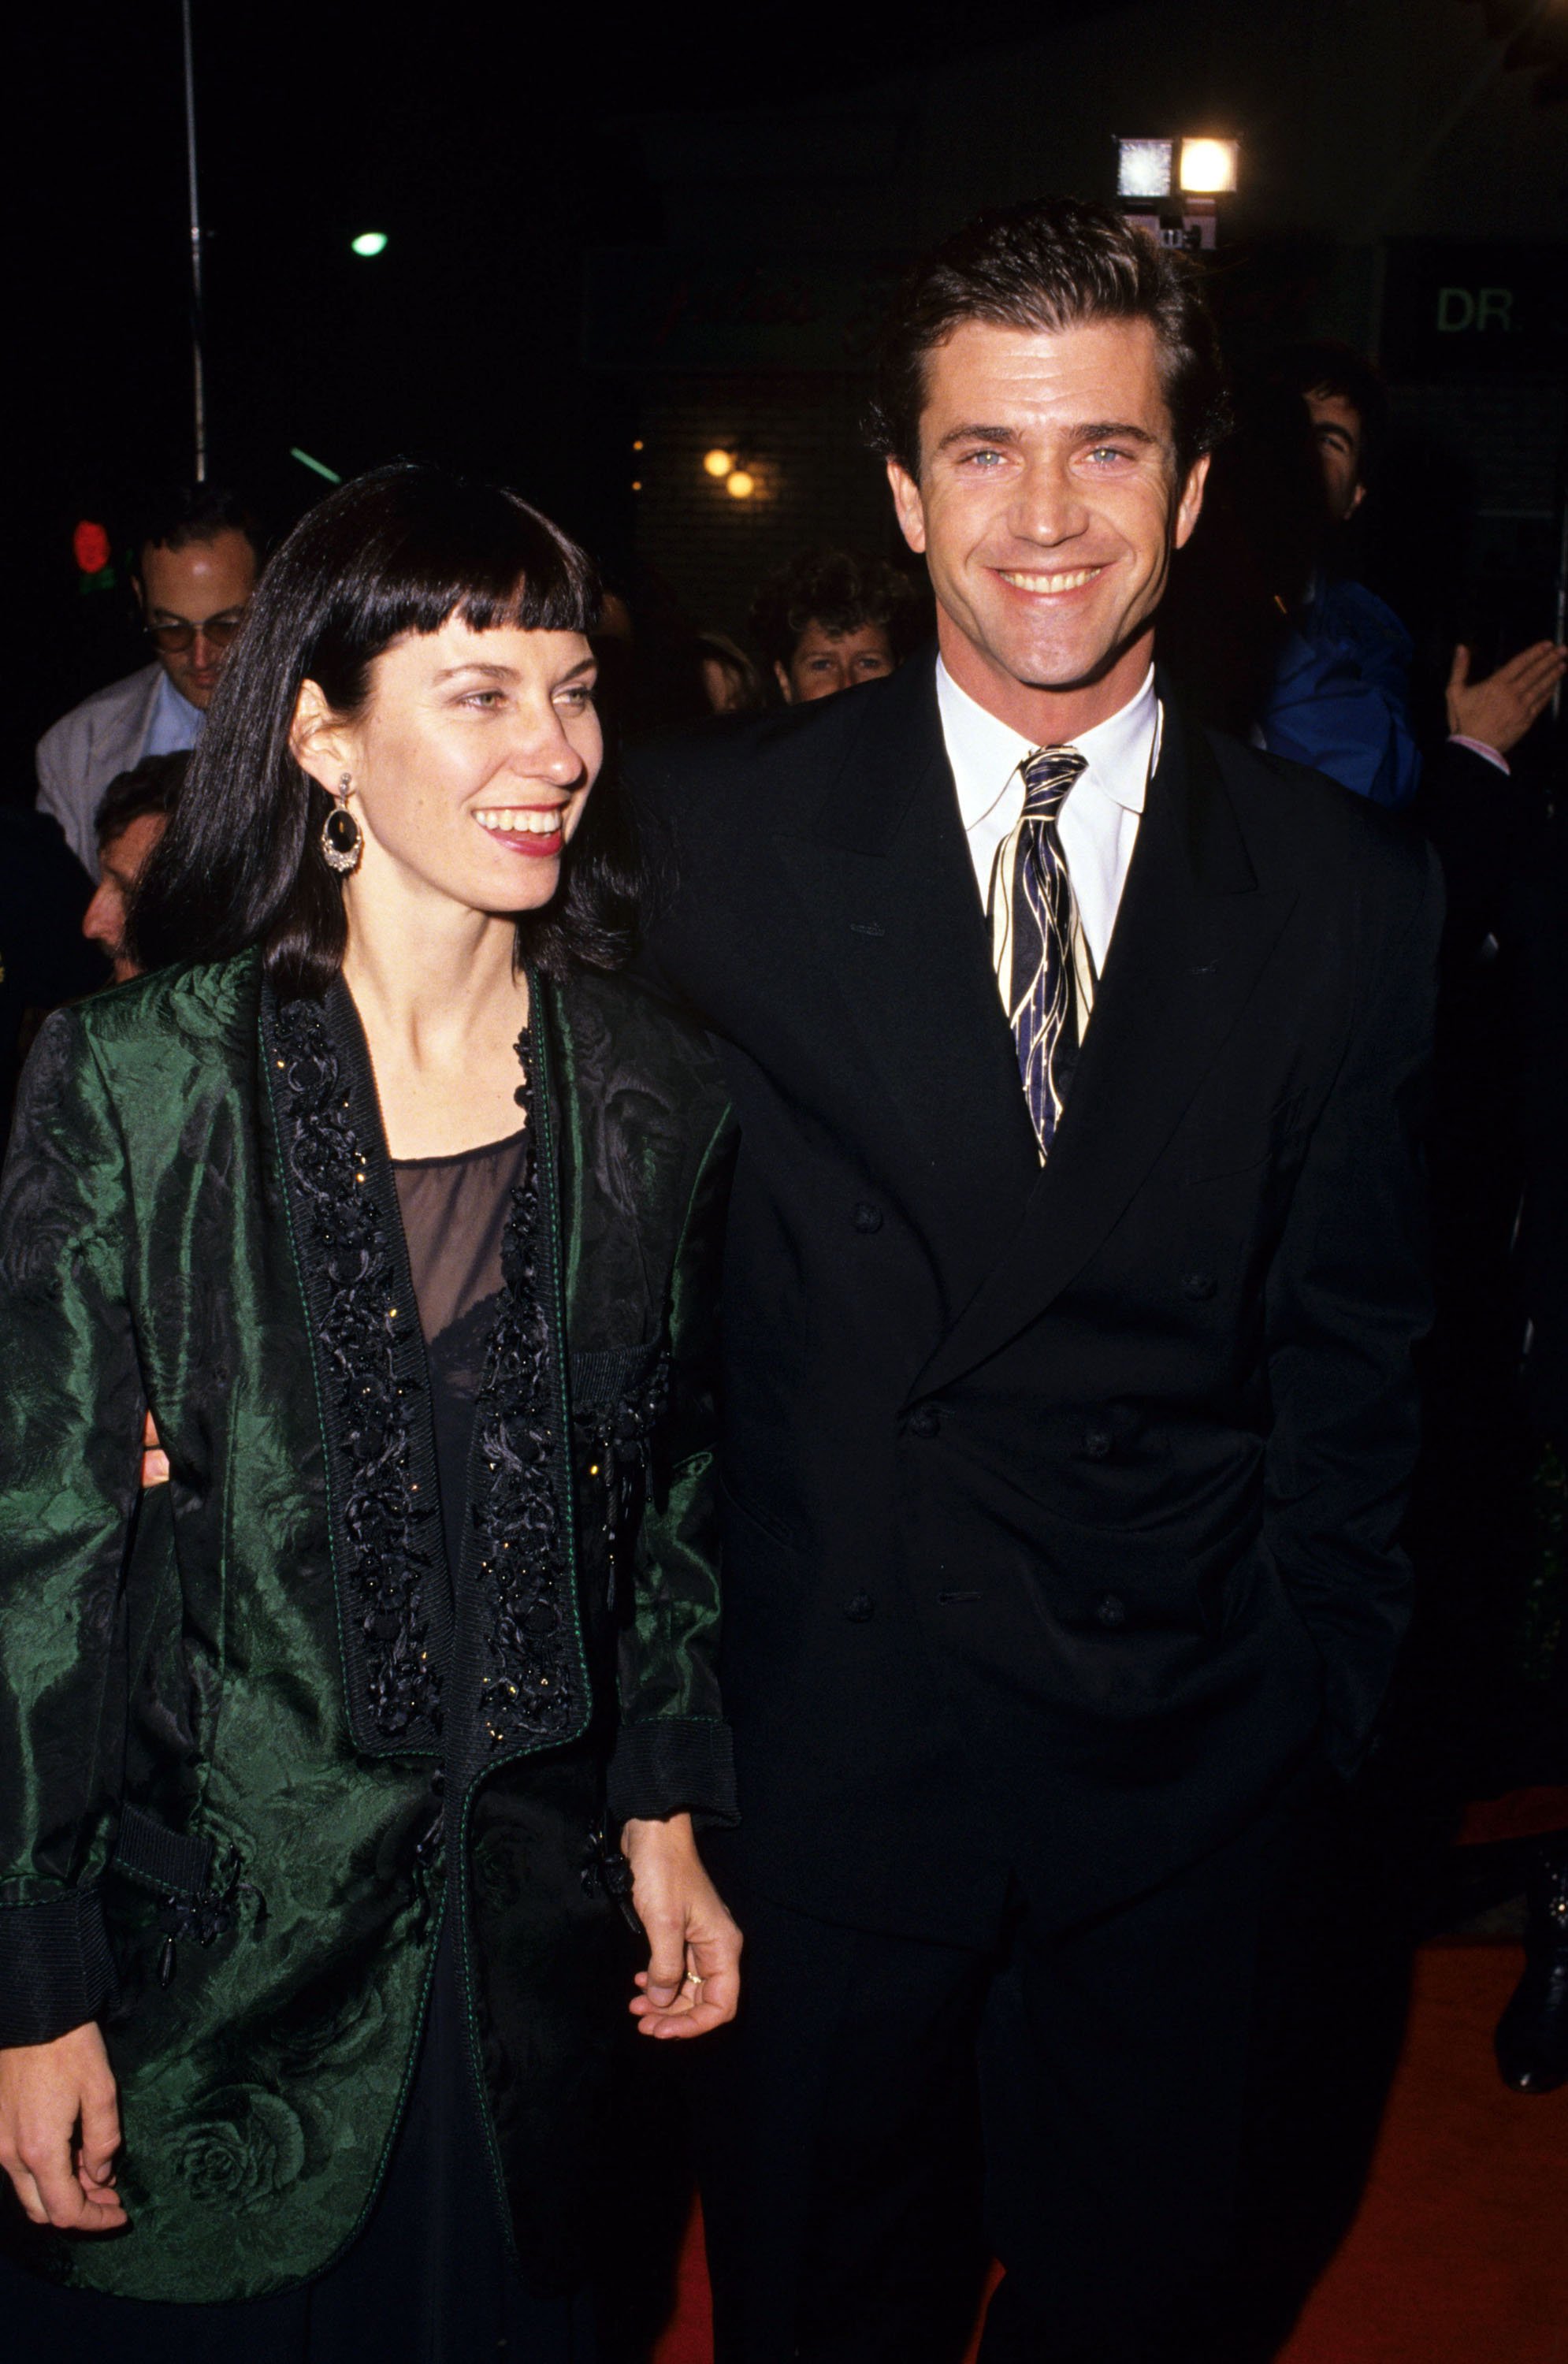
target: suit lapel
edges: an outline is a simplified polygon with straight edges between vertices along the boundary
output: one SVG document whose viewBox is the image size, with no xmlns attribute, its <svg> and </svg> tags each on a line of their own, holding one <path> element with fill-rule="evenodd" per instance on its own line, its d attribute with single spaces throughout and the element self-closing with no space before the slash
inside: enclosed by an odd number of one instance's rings
<svg viewBox="0 0 1568 2364">
<path fill-rule="evenodd" d="M 897 1126 L 886 1161 L 940 1267 L 951 1317 L 970 1296 L 1021 1219 L 1039 1176 L 1038 1155 L 1019 1082 L 1014 1044 L 995 987 L 984 921 L 940 730 L 932 665 L 912 663 L 865 707 L 866 720 L 809 830 L 775 840 L 782 866 L 801 897 L 817 960 L 837 986 L 844 1020 Z M 875 1160 L 879 1110 L 868 1105 L 861 1130 Z"/>
<path fill-rule="evenodd" d="M 1167 697 L 1162 751 L 1139 834 L 1095 1008 L 1053 1149 L 1018 1234 L 997 1258 L 916 1382 L 916 1394 L 937 1390 L 996 1350 L 1040 1313 L 1082 1267 L 1111 1230 L 1178 1123 L 1252 991 L 1296 897 L 1258 887 L 1225 786 L 1205 741 L 1188 732 Z M 1023 1104 L 1015 1071 L 1012 1095 Z"/>
</svg>

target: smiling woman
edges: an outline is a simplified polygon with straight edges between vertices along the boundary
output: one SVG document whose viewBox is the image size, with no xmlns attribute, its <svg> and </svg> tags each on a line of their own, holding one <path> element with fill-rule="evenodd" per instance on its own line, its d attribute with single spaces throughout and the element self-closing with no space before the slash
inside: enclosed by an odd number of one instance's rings
<svg viewBox="0 0 1568 2364">
<path fill-rule="evenodd" d="M 24 1079 L 0 1209 L 0 1302 L 13 1371 L 0 1405 L 0 2161 L 22 2204 L 37 2279 L 0 2263 L 0 2310 L 27 2354 L 417 2364 L 454 2352 L 551 2364 L 585 2352 L 582 2301 L 608 2074 L 626 2012 L 655 2040 L 698 2037 L 735 2012 L 740 1939 L 698 1857 L 693 1823 L 733 1820 L 733 1779 L 713 1672 L 717 1600 L 709 1353 L 731 1128 L 701 1041 L 617 975 L 634 920 L 635 854 L 594 710 L 594 572 L 567 537 L 506 490 L 401 466 L 343 486 L 302 523 L 266 569 L 134 919 L 150 976 L 46 1024 Z"/>
<path fill-rule="evenodd" d="M 137 903 L 137 942 L 146 966 L 224 957 L 243 943 L 261 943 L 269 976 L 277 985 L 319 991 L 343 961 L 349 898 L 314 855 L 345 771 L 361 791 L 361 820 L 374 834 L 364 797 L 373 796 L 388 829 L 421 732 L 444 766 L 471 764 L 470 790 L 483 790 L 489 764 L 498 783 L 492 809 L 568 802 L 574 831 L 602 761 L 586 635 L 598 612 L 592 563 L 556 527 L 511 494 L 428 470 L 398 465 L 346 485 L 309 513 L 268 566 L 181 805 Z M 520 949 L 551 973 L 566 959 L 614 967 L 628 950 L 637 880 L 633 848 L 617 782 L 606 780 L 563 879 L 498 871 L 476 886 L 482 905 L 517 915 Z M 519 717 L 542 718 L 541 693 L 573 747 L 574 790 L 534 781 L 517 734 Z M 373 780 L 364 770 L 370 734 L 382 752 Z M 351 740 L 361 769 L 337 761 Z"/>
</svg>

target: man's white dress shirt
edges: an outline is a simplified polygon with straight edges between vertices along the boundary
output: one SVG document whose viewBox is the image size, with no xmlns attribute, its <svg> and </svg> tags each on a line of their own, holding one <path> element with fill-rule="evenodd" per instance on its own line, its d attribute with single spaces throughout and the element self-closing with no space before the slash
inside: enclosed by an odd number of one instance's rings
<svg viewBox="0 0 1568 2364">
<path fill-rule="evenodd" d="M 1081 928 L 1097 976 L 1102 973 L 1160 743 L 1162 716 L 1151 666 L 1140 687 L 1119 711 L 1072 740 L 1086 763 L 1062 806 L 1057 827 Z M 941 726 L 982 903 L 987 903 L 996 854 L 1020 819 L 1025 793 L 1021 767 L 1037 747 L 980 705 L 958 686 L 938 656 L 937 690 Z"/>
</svg>

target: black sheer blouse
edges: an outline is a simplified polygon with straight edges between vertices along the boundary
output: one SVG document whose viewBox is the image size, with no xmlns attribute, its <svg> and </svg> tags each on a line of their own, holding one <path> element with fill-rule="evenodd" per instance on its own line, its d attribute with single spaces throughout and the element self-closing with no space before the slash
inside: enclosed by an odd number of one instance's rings
<svg viewBox="0 0 1568 2364">
<path fill-rule="evenodd" d="M 529 1139 L 524 1130 L 501 1141 L 447 1156 L 392 1161 L 404 1232 L 427 1350 L 444 1541 L 453 1580 L 458 1571 L 476 1400 L 484 1379 L 486 1347 L 502 1284 L 502 1243 L 515 1192 L 527 1183 Z"/>
</svg>

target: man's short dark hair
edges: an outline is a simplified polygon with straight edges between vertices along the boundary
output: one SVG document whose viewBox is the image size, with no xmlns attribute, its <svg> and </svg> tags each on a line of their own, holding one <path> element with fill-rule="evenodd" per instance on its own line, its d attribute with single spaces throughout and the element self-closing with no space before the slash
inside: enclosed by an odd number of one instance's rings
<svg viewBox="0 0 1568 2364">
<path fill-rule="evenodd" d="M 95 842 L 101 850 L 138 820 L 149 815 L 166 816 L 171 811 L 188 766 L 189 753 L 181 752 L 144 757 L 137 765 L 112 779 L 99 801 L 95 819 Z"/>
<path fill-rule="evenodd" d="M 873 447 L 918 479 L 920 416 L 925 406 L 927 358 L 966 320 L 1051 332 L 1097 320 L 1149 320 L 1159 340 L 1162 388 L 1173 420 L 1177 467 L 1184 480 L 1195 461 L 1222 440 L 1228 423 L 1223 358 L 1197 264 L 1184 252 L 1163 247 L 1109 206 L 1062 196 L 984 213 L 940 244 L 906 277 L 884 322 L 879 343 L 876 390 L 870 422 Z"/>
<path fill-rule="evenodd" d="M 1385 436 L 1388 413 L 1387 393 L 1374 364 L 1351 346 L 1337 340 L 1325 339 L 1302 342 L 1286 349 L 1274 362 L 1271 375 L 1301 396 L 1336 396 L 1355 410 L 1360 423 L 1360 467 L 1362 477 L 1375 463 Z"/>
<path fill-rule="evenodd" d="M 760 586 L 750 615 L 751 630 L 768 663 L 789 666 L 803 635 L 813 621 L 832 640 L 877 625 L 886 631 L 895 659 L 901 661 L 920 633 L 925 608 L 920 590 L 903 572 L 884 558 L 847 549 L 819 548 L 801 553 L 768 576 Z"/>
<path fill-rule="evenodd" d="M 160 486 L 148 496 L 133 523 L 133 569 L 139 573 L 146 549 L 153 547 L 177 552 L 194 544 L 210 542 L 228 531 L 238 531 L 249 541 L 260 563 L 263 553 L 261 531 L 252 511 L 235 490 L 220 485 L 203 484 Z"/>
</svg>

